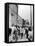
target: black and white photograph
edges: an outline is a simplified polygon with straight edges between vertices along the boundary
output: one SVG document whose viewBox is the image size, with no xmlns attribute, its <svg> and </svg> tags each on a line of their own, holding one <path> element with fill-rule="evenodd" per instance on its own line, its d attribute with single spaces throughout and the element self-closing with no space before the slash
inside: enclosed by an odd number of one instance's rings
<svg viewBox="0 0 35 46">
<path fill-rule="evenodd" d="M 35 6 L 33 4 L 23 4 L 23 3 L 8 3 L 7 6 L 5 6 L 6 10 L 5 14 L 7 15 L 5 17 L 6 18 L 6 21 L 5 22 L 6 22 L 5 26 L 7 27 L 5 28 L 6 30 L 5 30 L 5 40 L 7 40 L 9 43 L 15 43 L 16 42 L 17 43 L 17 42 L 33 42 L 34 41 L 34 22 L 33 19 L 34 17 L 33 16 L 34 16 L 33 10 L 34 11 L 34 8 L 33 7 Z M 8 35 L 6 36 L 6 35 Z M 6 37 L 8 37 L 6 38 Z M 7 18 L 6 18 L 7 17 Z"/>
</svg>

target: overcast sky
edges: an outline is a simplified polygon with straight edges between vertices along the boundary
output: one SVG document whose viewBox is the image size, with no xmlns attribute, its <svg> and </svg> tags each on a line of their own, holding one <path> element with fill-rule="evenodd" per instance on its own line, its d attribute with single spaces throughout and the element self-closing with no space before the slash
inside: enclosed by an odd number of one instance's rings
<svg viewBox="0 0 35 46">
<path fill-rule="evenodd" d="M 18 13 L 22 18 L 30 20 L 30 6 L 26 5 L 18 5 Z"/>
</svg>

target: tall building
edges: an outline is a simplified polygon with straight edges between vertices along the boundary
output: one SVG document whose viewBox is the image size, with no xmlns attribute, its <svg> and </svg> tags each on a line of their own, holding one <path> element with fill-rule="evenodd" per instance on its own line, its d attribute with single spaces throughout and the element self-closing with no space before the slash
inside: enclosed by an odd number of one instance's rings
<svg viewBox="0 0 35 46">
<path fill-rule="evenodd" d="M 19 6 L 10 4 L 9 7 L 9 27 L 12 27 L 10 26 L 15 25 L 22 26 L 22 19 L 18 14 L 18 7 Z"/>
<path fill-rule="evenodd" d="M 30 25 L 33 26 L 33 6 L 30 6 Z"/>
<path fill-rule="evenodd" d="M 17 15 L 18 17 L 18 12 L 17 7 L 18 9 L 17 5 L 11 4 L 9 6 L 9 27 L 13 26 L 11 25 L 16 25 Z"/>
</svg>

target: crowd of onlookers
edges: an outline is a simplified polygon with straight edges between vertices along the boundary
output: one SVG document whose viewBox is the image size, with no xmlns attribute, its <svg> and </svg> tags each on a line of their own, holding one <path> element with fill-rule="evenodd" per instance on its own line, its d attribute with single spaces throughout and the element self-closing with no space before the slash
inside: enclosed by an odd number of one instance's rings
<svg viewBox="0 0 35 46">
<path fill-rule="evenodd" d="M 28 38 L 28 41 L 32 41 L 33 39 L 33 34 L 32 27 L 30 25 L 29 27 L 25 26 L 19 27 L 18 25 L 14 25 L 14 27 L 13 25 L 11 30 L 9 27 L 9 38 L 10 40 L 8 41 L 16 40 L 14 41 L 18 41 L 20 37 L 20 40 L 23 39 L 24 35 L 27 40 Z M 10 38 L 11 35 L 12 38 Z M 13 35 L 13 36 L 12 37 L 12 35 Z"/>
<path fill-rule="evenodd" d="M 29 40 L 27 41 L 32 41 L 33 39 L 33 29 L 31 25 L 29 24 L 28 20 L 21 19 L 23 20 L 22 25 L 23 26 L 20 26 L 16 24 L 15 26 L 13 23 L 11 28 L 9 28 L 9 41 L 12 41 L 10 42 L 15 41 L 19 41 L 20 38 L 20 40 L 24 38 L 25 40 L 25 38 Z"/>
</svg>

